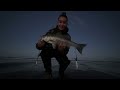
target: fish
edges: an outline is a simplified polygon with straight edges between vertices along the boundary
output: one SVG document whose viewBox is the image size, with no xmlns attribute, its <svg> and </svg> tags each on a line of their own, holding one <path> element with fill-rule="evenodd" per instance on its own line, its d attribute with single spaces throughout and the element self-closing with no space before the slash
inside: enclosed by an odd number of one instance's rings
<svg viewBox="0 0 120 90">
<path fill-rule="evenodd" d="M 48 43 L 52 44 L 52 46 L 55 50 L 56 46 L 57 45 L 61 42 L 66 44 L 67 47 L 71 47 L 71 46 L 77 49 L 80 54 L 82 54 L 83 48 L 88 44 L 79 44 L 71 40 L 66 40 L 68 39 L 63 38 L 63 36 L 58 35 L 60 36 L 56 35 L 58 36 L 54 35 L 45 35 L 41 37 L 41 42 L 42 40 Z"/>
</svg>

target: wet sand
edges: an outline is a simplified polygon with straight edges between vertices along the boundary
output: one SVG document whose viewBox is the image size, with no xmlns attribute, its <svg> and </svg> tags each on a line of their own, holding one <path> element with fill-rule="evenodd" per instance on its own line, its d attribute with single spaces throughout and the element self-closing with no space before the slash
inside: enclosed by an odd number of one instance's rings
<svg viewBox="0 0 120 90">
<path fill-rule="evenodd" d="M 112 69 L 115 68 L 115 67 L 112 67 L 114 65 L 113 62 L 112 63 L 110 66 L 110 63 L 105 62 L 99 62 L 85 61 L 80 61 L 78 62 L 79 66 L 78 70 L 77 68 L 76 70 L 75 61 L 73 60 L 68 67 L 65 72 L 65 79 L 120 79 L 120 73 L 116 71 L 117 72 L 112 72 L 115 71 L 116 69 L 114 70 Z M 27 61 L 29 60 L 13 61 L 12 63 L 9 59 L 9 62 L 1 62 L 0 65 L 0 79 L 44 79 L 45 74 L 43 64 L 41 60 L 38 61 L 38 64 L 35 63 L 35 60 L 31 60 Z M 58 73 L 59 67 L 58 63 L 54 60 L 52 60 L 52 69 L 53 79 L 58 79 Z M 118 65 L 118 62 L 115 66 L 119 65 L 118 66 L 120 66 L 120 64 Z M 106 63 L 108 64 L 106 65 L 105 63 Z M 120 68 L 120 67 L 119 67 L 119 68 L 118 71 Z M 104 64 L 104 68 L 103 66 Z M 117 69 L 118 67 L 116 67 Z"/>
</svg>

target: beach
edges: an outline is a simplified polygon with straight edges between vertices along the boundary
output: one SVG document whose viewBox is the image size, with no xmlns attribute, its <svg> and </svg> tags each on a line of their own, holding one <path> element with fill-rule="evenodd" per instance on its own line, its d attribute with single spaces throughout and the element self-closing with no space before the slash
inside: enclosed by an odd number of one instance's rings
<svg viewBox="0 0 120 90">
<path fill-rule="evenodd" d="M 66 68 L 65 75 L 65 79 L 120 79 L 120 62 L 118 61 L 100 61 L 82 60 L 78 60 L 78 68 L 76 68 L 76 64 L 75 60 L 71 60 L 71 62 L 67 69 Z M 41 59 L 38 60 L 36 65 L 36 59 L 29 58 L 25 59 L 27 58 L 22 59 L 24 58 L 15 59 L 17 58 L 11 58 L 3 59 L 2 57 L 0 64 L 0 79 L 44 79 L 45 73 L 44 67 Z M 58 77 L 59 65 L 55 59 L 53 59 L 52 62 L 52 69 L 53 79 L 58 79 Z"/>
</svg>

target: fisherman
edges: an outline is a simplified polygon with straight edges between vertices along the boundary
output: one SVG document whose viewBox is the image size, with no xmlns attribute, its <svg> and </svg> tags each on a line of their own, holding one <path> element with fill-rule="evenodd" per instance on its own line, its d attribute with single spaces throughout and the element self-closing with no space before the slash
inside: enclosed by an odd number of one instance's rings
<svg viewBox="0 0 120 90">
<path fill-rule="evenodd" d="M 45 70 L 47 75 L 47 79 L 52 79 L 52 75 L 51 62 L 51 58 L 55 57 L 59 64 L 59 78 L 62 79 L 64 78 L 64 73 L 70 63 L 70 61 L 67 56 L 68 52 L 69 52 L 69 48 L 66 44 L 65 42 L 59 42 L 59 45 L 58 43 L 55 49 L 52 46 L 52 44 L 46 42 L 41 39 L 36 43 L 36 47 L 38 50 L 42 50 L 40 54 L 42 60 L 44 65 Z M 68 32 L 69 30 L 67 26 L 68 24 L 68 18 L 65 12 L 63 12 L 60 16 L 59 14 L 58 21 L 58 22 L 55 28 L 49 30 L 45 35 L 51 35 L 62 36 L 63 39 L 71 41 L 71 37 Z"/>
</svg>

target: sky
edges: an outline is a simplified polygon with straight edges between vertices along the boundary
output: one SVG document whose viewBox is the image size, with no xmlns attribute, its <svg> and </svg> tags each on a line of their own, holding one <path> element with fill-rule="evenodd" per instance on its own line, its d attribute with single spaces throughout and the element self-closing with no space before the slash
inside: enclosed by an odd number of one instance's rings
<svg viewBox="0 0 120 90">
<path fill-rule="evenodd" d="M 84 58 L 102 58 L 113 57 L 120 58 L 120 11 L 66 11 L 69 21 L 68 26 L 69 30 L 69 34 L 71 35 L 73 41 L 77 43 L 85 43 L 88 45 L 83 49 L 83 53 L 82 55 L 78 53 L 75 48 L 71 47 L 69 51 L 68 56 L 70 58 L 75 58 L 76 54 L 74 53 L 77 53 L 77 57 L 81 59 Z M 39 50 L 36 49 L 35 45 L 39 38 L 44 34 L 50 29 L 55 27 L 57 23 L 57 19 L 59 15 L 60 15 L 62 11 L 0 11 L 0 56 L 22 57 L 36 57 L 38 54 Z"/>
</svg>

